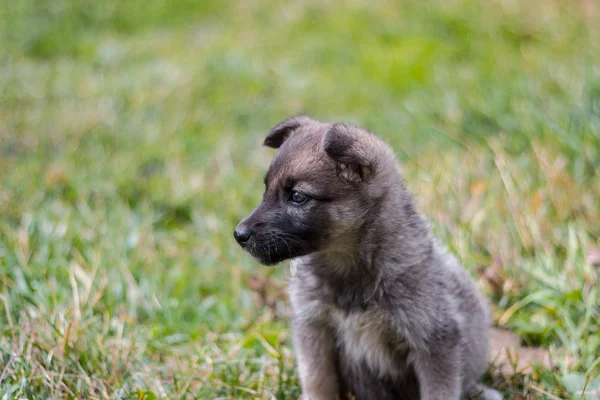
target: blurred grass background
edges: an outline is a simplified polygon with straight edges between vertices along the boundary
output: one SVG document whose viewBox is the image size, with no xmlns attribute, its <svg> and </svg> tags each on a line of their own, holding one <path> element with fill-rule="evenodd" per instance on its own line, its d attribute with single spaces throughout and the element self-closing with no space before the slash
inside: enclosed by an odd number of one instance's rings
<svg viewBox="0 0 600 400">
<path fill-rule="evenodd" d="M 289 340 L 284 283 L 286 268 L 269 269 L 256 265 L 232 240 L 233 227 L 252 209 L 262 195 L 261 180 L 273 152 L 260 146 L 264 136 L 276 122 L 301 111 L 316 118 L 361 124 L 386 138 L 395 148 L 422 211 L 431 218 L 437 233 L 462 260 L 494 305 L 496 323 L 517 333 L 525 344 L 551 349 L 553 365 L 508 375 L 491 370 L 485 379 L 512 399 L 591 398 L 600 388 L 600 315 L 597 264 L 590 255 L 600 246 L 600 5 L 594 0 L 494 0 L 312 1 L 287 3 L 273 1 L 111 0 L 0 0 L 0 398 L 238 398 L 293 399 L 300 394 Z"/>
</svg>

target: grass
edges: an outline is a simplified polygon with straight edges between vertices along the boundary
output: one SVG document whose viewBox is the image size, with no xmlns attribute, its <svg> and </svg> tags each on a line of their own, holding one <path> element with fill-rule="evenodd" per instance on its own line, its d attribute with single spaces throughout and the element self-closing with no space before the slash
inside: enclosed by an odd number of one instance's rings
<svg viewBox="0 0 600 400">
<path fill-rule="evenodd" d="M 440 238 L 460 257 L 494 305 L 496 323 L 517 333 L 524 343 L 550 349 L 553 365 L 506 374 L 491 368 L 485 379 L 511 399 L 591 399 L 600 389 L 600 341 L 599 270 L 585 256 L 600 244 L 600 21 L 594 1 L 559 0 L 341 1 L 311 1 L 287 5 L 273 0 L 221 2 L 170 1 L 0 0 L 0 398 L 228 398 L 289 399 L 300 395 L 287 323 L 288 307 L 284 292 L 286 269 L 258 267 L 231 239 L 234 226 L 257 202 L 262 192 L 261 177 L 273 152 L 259 146 L 270 126 L 292 114 L 304 112 L 317 118 L 360 123 L 386 138 L 394 146 L 421 210 L 430 217 Z"/>
</svg>

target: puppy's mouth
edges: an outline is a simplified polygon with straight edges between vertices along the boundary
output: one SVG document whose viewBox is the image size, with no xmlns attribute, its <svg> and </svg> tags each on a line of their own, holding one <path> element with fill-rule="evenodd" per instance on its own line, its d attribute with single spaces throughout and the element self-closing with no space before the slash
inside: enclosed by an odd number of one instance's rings
<svg viewBox="0 0 600 400">
<path fill-rule="evenodd" d="M 273 266 L 286 260 L 302 256 L 308 254 L 310 251 L 309 245 L 301 239 L 293 235 L 282 233 L 272 233 L 267 235 L 254 234 L 245 241 L 238 241 L 241 247 L 254 257 L 260 263 L 267 266 Z"/>
</svg>

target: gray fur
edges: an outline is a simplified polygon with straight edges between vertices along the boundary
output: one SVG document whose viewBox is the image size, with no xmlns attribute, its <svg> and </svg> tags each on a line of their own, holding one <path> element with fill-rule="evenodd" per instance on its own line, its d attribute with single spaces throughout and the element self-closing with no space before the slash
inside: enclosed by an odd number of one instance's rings
<svg viewBox="0 0 600 400">
<path fill-rule="evenodd" d="M 488 338 L 491 319 L 487 302 L 464 269 L 433 237 L 428 223 L 414 208 L 412 197 L 403 184 L 403 178 L 392 151 L 384 142 L 365 130 L 341 124 L 325 124 L 303 117 L 294 119 L 292 124 L 282 123 L 287 127 L 269 173 L 271 177 L 303 171 L 304 186 L 325 182 L 334 195 L 333 200 L 310 207 L 326 216 L 327 226 L 321 230 L 323 237 L 292 261 L 294 273 L 289 281 L 289 294 L 293 309 L 292 334 L 304 399 L 331 400 L 351 395 L 358 400 L 416 399 L 431 400 L 457 400 L 480 392 L 481 399 L 502 399 L 498 392 L 478 386 L 477 382 L 488 366 Z M 269 218 L 281 218 L 282 212 L 264 209 L 284 207 L 265 198 L 260 206 L 241 223 L 260 229 L 269 229 Z M 268 191 L 278 184 L 276 178 L 268 178 Z M 301 160 L 312 159 L 309 173 Z M 260 243 L 252 243 L 247 250 L 255 253 Z M 304 218 L 301 211 L 290 210 L 297 218 Z"/>
</svg>

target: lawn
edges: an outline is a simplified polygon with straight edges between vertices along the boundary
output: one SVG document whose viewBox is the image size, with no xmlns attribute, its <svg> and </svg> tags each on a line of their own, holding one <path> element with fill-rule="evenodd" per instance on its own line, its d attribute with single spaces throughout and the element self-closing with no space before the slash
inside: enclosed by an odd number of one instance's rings
<svg viewBox="0 0 600 400">
<path fill-rule="evenodd" d="M 593 399 L 600 391 L 600 70 L 600 5 L 593 0 L 374 0 L 292 2 L 237 0 L 227 2 L 148 0 L 0 0 L 0 399 L 120 398 L 295 399 L 300 393 L 288 328 L 289 307 L 285 293 L 286 267 L 262 268 L 240 249 L 232 238 L 233 227 L 256 205 L 263 191 L 262 177 L 274 152 L 260 145 L 272 125 L 300 111 L 319 119 L 358 123 L 381 135 L 394 147 L 421 211 L 429 217 L 437 234 L 461 260 L 493 304 L 495 324 L 518 335 L 522 344 L 548 350 L 551 362 L 526 370 L 491 367 L 484 379 L 511 399 Z"/>
</svg>

